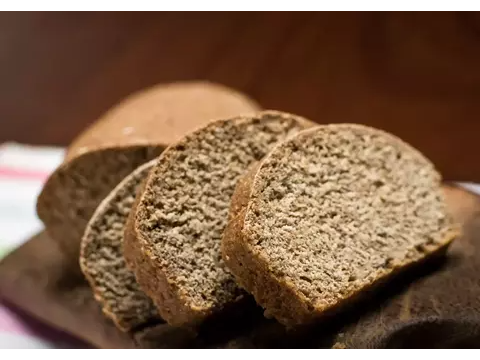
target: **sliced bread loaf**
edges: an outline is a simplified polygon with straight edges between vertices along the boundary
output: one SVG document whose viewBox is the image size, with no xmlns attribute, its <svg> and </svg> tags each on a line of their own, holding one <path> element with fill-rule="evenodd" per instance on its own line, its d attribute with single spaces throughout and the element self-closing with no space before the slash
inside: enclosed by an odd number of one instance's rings
<svg viewBox="0 0 480 360">
<path fill-rule="evenodd" d="M 230 202 L 237 180 L 251 164 L 260 160 L 276 144 L 310 125 L 308 121 L 292 115 L 271 111 L 266 111 L 253 116 L 237 117 L 232 119 L 216 121 L 190 134 L 164 151 L 149 175 L 143 192 L 140 197 L 131 226 L 126 231 L 124 251 L 128 263 L 134 270 L 138 281 L 144 291 L 154 300 L 162 317 L 172 325 L 193 327 L 210 315 L 241 298 L 242 294 L 231 275 L 224 266 L 220 252 L 220 243 L 227 220 Z"/>
<path fill-rule="evenodd" d="M 136 193 L 141 183 L 145 178 L 156 160 L 153 160 L 141 166 L 123 180 L 115 188 L 101 203 L 88 223 L 82 240 L 80 254 L 80 266 L 93 291 L 95 299 L 100 303 L 104 314 L 113 320 L 117 327 L 124 331 L 131 331 L 145 324 L 161 320 L 153 303 L 140 289 L 132 272 L 127 268 L 123 254 L 123 240 L 124 230 L 129 214 L 134 202 Z"/>
<path fill-rule="evenodd" d="M 74 264 L 78 264 L 79 244 L 87 223 L 102 199 L 124 178 L 142 164 L 156 157 L 169 145 L 177 141 L 186 133 L 216 118 L 223 118 L 257 110 L 258 106 L 242 94 L 222 86 L 200 82 L 185 82 L 158 86 L 133 95 L 111 110 L 78 137 L 69 148 L 64 162 L 48 179 L 37 201 L 37 213 L 46 226 L 48 232 Z"/>
<path fill-rule="evenodd" d="M 222 241 L 223 258 L 239 284 L 254 296 L 257 302 L 266 309 L 266 314 L 289 326 L 308 323 L 319 317 L 336 311 L 388 277 L 433 254 L 444 250 L 458 232 L 448 214 L 440 186 L 441 178 L 430 161 L 416 150 L 399 139 L 382 131 L 359 125 L 323 125 L 304 131 L 278 146 L 240 181 L 232 199 L 232 219 L 228 225 Z"/>
</svg>

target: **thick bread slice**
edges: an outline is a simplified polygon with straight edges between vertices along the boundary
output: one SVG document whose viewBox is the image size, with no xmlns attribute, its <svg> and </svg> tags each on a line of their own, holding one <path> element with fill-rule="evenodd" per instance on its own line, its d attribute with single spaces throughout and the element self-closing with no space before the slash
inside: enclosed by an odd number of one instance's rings
<svg viewBox="0 0 480 360">
<path fill-rule="evenodd" d="M 222 245 L 223 258 L 239 284 L 254 296 L 257 302 L 266 309 L 266 313 L 289 326 L 308 323 L 323 315 L 334 312 L 354 298 L 362 294 L 391 275 L 444 249 L 457 234 L 456 227 L 448 216 L 440 185 L 441 178 L 429 160 L 403 141 L 382 131 L 359 125 L 346 124 L 322 126 L 304 131 L 278 146 L 240 181 L 232 198 L 231 219 L 224 234 Z"/>
<path fill-rule="evenodd" d="M 169 145 L 179 140 L 182 136 L 213 119 L 222 118 L 257 111 L 258 105 L 238 92 L 222 86 L 201 82 L 186 82 L 158 86 L 135 94 L 123 101 L 112 109 L 79 136 L 69 148 L 64 162 L 48 179 L 37 201 L 37 213 L 46 226 L 48 232 L 74 264 L 78 264 L 79 244 L 87 223 L 100 202 L 125 177 L 142 164 L 156 157 Z"/>
<path fill-rule="evenodd" d="M 80 266 L 93 291 L 95 299 L 99 302 L 105 315 L 111 319 L 123 331 L 131 331 L 147 323 L 162 322 L 152 300 L 142 292 L 137 283 L 134 274 L 127 268 L 123 253 L 123 235 L 128 216 L 133 205 L 136 193 L 155 161 L 155 159 L 141 166 L 123 180 L 115 188 L 101 203 L 88 223 L 81 243 L 80 260 Z"/>
<path fill-rule="evenodd" d="M 190 134 L 164 152 L 148 176 L 145 189 L 141 195 L 131 226 L 127 228 L 125 239 L 125 256 L 143 290 L 154 300 L 162 317 L 173 326 L 194 326 L 212 314 L 241 298 L 242 294 L 221 260 L 220 243 L 223 231 L 227 221 L 230 199 L 238 179 L 251 164 L 260 160 L 275 144 L 313 124 L 306 120 L 293 115 L 272 111 L 266 111 L 253 116 L 242 116 L 227 120 L 216 121 Z"/>
</svg>

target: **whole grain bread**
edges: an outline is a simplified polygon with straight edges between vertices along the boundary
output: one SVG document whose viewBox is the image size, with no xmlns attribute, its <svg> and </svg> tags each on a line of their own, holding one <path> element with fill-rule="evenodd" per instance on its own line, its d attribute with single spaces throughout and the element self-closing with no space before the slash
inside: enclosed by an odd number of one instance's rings
<svg viewBox="0 0 480 360">
<path fill-rule="evenodd" d="M 132 95 L 113 108 L 75 139 L 68 150 L 64 161 L 48 179 L 37 201 L 37 213 L 45 225 L 49 234 L 60 246 L 73 263 L 78 265 L 79 245 L 87 223 L 102 199 L 124 178 L 142 164 L 156 157 L 169 145 L 176 142 L 186 133 L 193 130 L 211 120 L 251 112 L 258 110 L 258 105 L 243 95 L 231 89 L 218 85 L 202 82 L 187 82 L 161 85 Z"/>
<path fill-rule="evenodd" d="M 457 220 L 463 224 L 462 236 L 454 242 L 448 250 L 448 256 L 436 266 L 429 264 L 422 265 L 422 271 L 416 270 L 411 279 L 391 282 L 364 305 L 356 304 L 353 314 L 344 313 L 331 321 L 329 326 L 324 321 L 308 332 L 288 331 L 279 323 L 262 318 L 250 328 L 240 330 L 237 335 L 220 341 L 218 347 L 239 348 L 302 348 L 335 347 L 339 348 L 392 347 L 410 348 L 415 347 L 478 347 L 480 323 L 480 278 L 480 197 L 463 189 L 447 185 L 443 189 L 450 209 Z M 40 322 L 101 348 L 129 348 L 202 347 L 210 344 L 194 342 L 184 338 L 185 331 L 179 332 L 165 324 L 145 328 L 130 334 L 121 332 L 102 313 L 84 277 L 75 272 L 55 242 L 42 232 L 0 260 L 0 294 L 2 305 L 8 304 L 12 310 L 19 310 L 22 319 L 33 317 Z M 50 330 L 43 326 L 40 333 L 47 338 Z M 238 328 L 238 322 L 231 322 L 231 328 Z M 59 341 L 56 333 L 52 341 Z M 74 345 L 65 340 L 63 344 Z M 473 328 L 463 324 L 473 324 Z"/>
<path fill-rule="evenodd" d="M 131 331 L 148 323 L 160 322 L 162 321 L 151 299 L 142 292 L 137 283 L 134 274 L 127 268 L 123 254 L 123 235 L 128 216 L 135 200 L 136 193 L 155 161 L 155 159 L 141 166 L 119 183 L 115 188 L 101 203 L 88 223 L 81 243 L 80 258 L 80 266 L 93 291 L 95 299 L 100 303 L 104 314 L 108 317 L 123 331 Z"/>
<path fill-rule="evenodd" d="M 243 116 L 213 122 L 187 136 L 164 151 L 149 174 L 144 191 L 140 196 L 131 225 L 126 230 L 124 251 L 128 263 L 135 273 L 140 286 L 155 302 L 163 319 L 172 325 L 194 327 L 211 315 L 219 312 L 243 297 L 243 293 L 237 286 L 230 273 L 225 269 L 220 252 L 220 242 L 227 220 L 230 201 L 237 180 L 250 165 L 260 160 L 277 143 L 311 125 L 309 121 L 293 115 L 272 111 L 265 111 L 252 116 Z"/>
<path fill-rule="evenodd" d="M 346 124 L 321 126 L 304 131 L 279 145 L 240 181 L 232 199 L 231 218 L 222 241 L 223 259 L 240 285 L 254 296 L 257 302 L 266 309 L 266 314 L 289 326 L 309 323 L 321 317 L 334 313 L 389 277 L 434 254 L 443 251 L 457 234 L 456 227 L 447 212 L 440 185 L 441 178 L 431 162 L 416 150 L 396 137 L 379 130 L 359 125 Z"/>
</svg>

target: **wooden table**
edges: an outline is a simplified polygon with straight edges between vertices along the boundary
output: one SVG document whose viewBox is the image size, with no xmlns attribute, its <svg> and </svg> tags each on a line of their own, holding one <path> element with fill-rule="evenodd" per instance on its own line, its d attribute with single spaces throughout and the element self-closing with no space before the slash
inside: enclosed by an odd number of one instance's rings
<svg viewBox="0 0 480 360">
<path fill-rule="evenodd" d="M 0 141 L 16 141 L 37 144 L 66 145 L 82 128 L 123 97 L 136 90 L 160 82 L 191 79 L 207 79 L 235 87 L 251 95 L 265 107 L 298 113 L 319 122 L 357 122 L 373 125 L 395 133 L 425 152 L 438 166 L 448 179 L 480 181 L 479 148 L 480 136 L 480 14 L 471 13 L 198 13 L 0 13 Z"/>
</svg>

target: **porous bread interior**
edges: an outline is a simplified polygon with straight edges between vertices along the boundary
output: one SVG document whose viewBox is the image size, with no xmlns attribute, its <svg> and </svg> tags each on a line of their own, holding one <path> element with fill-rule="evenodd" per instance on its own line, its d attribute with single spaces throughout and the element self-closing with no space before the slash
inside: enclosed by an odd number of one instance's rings
<svg viewBox="0 0 480 360">
<path fill-rule="evenodd" d="M 126 176 L 143 163 L 157 156 L 163 148 L 178 141 L 187 133 L 215 119 L 223 118 L 259 110 L 258 104 L 240 92 L 221 85 L 203 81 L 187 81 L 158 85 L 132 94 L 113 107 L 81 133 L 72 143 L 67 150 L 65 161 L 46 183 L 37 203 L 37 211 L 52 238 L 57 242 L 73 264 L 78 264 L 79 244 L 88 220 L 102 199 Z M 161 150 L 151 154 L 150 149 Z"/>
<path fill-rule="evenodd" d="M 139 166 L 161 154 L 163 147 L 131 146 L 133 147 L 106 149 L 85 154 L 58 168 L 48 180 L 39 197 L 37 204 L 37 211 L 40 218 L 46 225 L 49 234 L 60 246 L 65 254 L 73 261 L 78 262 L 80 242 L 88 222 L 99 204 L 112 190 L 116 185 Z"/>
<path fill-rule="evenodd" d="M 241 293 L 232 276 L 226 269 L 220 254 L 220 241 L 227 221 L 230 199 L 237 181 L 249 165 L 263 158 L 276 143 L 301 130 L 305 124 L 295 117 L 274 112 L 263 112 L 253 117 L 239 118 L 215 122 L 188 136 L 177 145 L 168 149 L 160 158 L 158 165 L 153 169 L 137 210 L 136 217 L 136 225 L 140 239 L 148 239 L 148 243 L 144 244 L 143 255 L 152 257 L 158 264 L 157 268 L 171 281 L 176 283 L 181 296 L 192 309 L 216 309 L 236 299 Z"/>
<path fill-rule="evenodd" d="M 398 139 L 381 131 L 357 125 L 333 125 L 305 131 L 275 149 L 264 161 L 255 178 L 248 208 L 245 214 L 243 232 L 248 234 L 249 247 L 268 264 L 272 276 L 282 279 L 299 293 L 310 309 L 324 309 L 332 306 L 385 274 L 385 270 L 421 259 L 429 252 L 445 243 L 452 230 L 452 222 L 448 215 L 440 184 L 440 176 L 429 161 L 418 152 Z"/>
<path fill-rule="evenodd" d="M 97 300 L 102 306 L 104 313 L 114 321 L 121 330 L 130 331 L 148 322 L 159 321 L 159 315 L 151 299 L 143 293 L 137 283 L 134 275 L 127 267 L 123 254 L 123 240 L 124 228 L 130 211 L 133 205 L 136 193 L 141 183 L 155 162 L 155 159 L 137 169 L 120 183 L 101 203 L 88 224 L 82 240 L 80 259 L 81 268 L 90 284 Z"/>
</svg>

